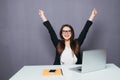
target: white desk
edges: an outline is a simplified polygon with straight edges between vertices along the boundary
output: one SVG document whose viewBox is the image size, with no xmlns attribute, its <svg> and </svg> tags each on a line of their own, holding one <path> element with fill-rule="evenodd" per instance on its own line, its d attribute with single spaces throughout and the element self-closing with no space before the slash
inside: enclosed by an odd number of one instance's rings
<svg viewBox="0 0 120 80">
<path fill-rule="evenodd" d="M 61 65 L 63 66 L 59 65 L 48 65 L 32 66 L 25 66 L 8 80 L 120 80 L 120 67 L 119 69 L 116 65 L 112 64 L 107 64 L 107 68 L 103 70 L 95 71 L 96 72 L 83 73 L 71 70 L 69 69 L 74 67 L 81 66 L 79 65 L 65 66 Z M 57 76 L 49 76 L 47 77 L 42 75 L 42 73 L 43 69 L 47 69 L 48 68 L 61 68 L 63 71 L 63 75 Z"/>
</svg>

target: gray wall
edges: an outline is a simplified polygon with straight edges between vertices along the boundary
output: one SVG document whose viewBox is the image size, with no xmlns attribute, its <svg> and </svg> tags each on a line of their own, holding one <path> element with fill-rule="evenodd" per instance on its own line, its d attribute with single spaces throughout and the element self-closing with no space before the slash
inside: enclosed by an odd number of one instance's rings
<svg viewBox="0 0 120 80">
<path fill-rule="evenodd" d="M 47 17 L 51 22 L 59 38 L 59 30 L 62 24 L 66 23 L 70 24 L 75 27 L 74 28 L 76 37 L 77 38 L 86 21 L 90 15 L 92 10 L 94 7 L 98 10 L 98 14 L 95 18 L 94 22 L 88 33 L 87 37 L 82 46 L 82 50 L 97 49 L 106 49 L 107 51 L 107 62 L 116 64 L 116 65 L 120 66 L 120 35 L 120 28 L 119 24 L 120 14 L 119 3 L 120 5 L 120 0 L 0 0 L 0 80 L 7 80 L 20 69 L 25 65 L 39 65 L 52 64 L 54 60 L 55 54 L 55 49 L 50 39 L 50 37 L 48 33 L 46 28 L 44 27 L 38 13 L 39 8 L 44 10 Z"/>
</svg>

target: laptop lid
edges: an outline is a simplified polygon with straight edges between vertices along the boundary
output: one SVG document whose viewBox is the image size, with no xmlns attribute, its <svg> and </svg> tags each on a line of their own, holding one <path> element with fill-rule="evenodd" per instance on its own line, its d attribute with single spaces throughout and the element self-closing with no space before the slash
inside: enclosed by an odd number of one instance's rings
<svg viewBox="0 0 120 80">
<path fill-rule="evenodd" d="M 106 51 L 104 50 L 97 49 L 99 50 L 93 50 L 83 51 L 82 64 L 81 72 L 84 73 L 94 71 L 100 70 L 105 68 L 106 62 Z"/>
</svg>

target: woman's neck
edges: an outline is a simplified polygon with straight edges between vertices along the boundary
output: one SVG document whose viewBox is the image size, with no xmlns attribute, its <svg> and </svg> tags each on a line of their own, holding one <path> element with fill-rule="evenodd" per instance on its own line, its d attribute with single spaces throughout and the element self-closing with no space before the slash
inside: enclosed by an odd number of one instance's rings
<svg viewBox="0 0 120 80">
<path fill-rule="evenodd" d="M 65 47 L 71 48 L 70 47 L 70 40 L 65 40 Z"/>
</svg>

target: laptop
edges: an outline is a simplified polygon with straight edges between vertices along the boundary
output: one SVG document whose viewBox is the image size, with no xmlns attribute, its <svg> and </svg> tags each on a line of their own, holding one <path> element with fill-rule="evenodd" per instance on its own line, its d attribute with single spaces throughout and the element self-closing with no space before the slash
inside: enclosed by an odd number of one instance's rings
<svg viewBox="0 0 120 80">
<path fill-rule="evenodd" d="M 77 68 L 72 68 L 72 70 L 76 70 L 82 72 L 80 73 L 84 73 L 96 71 L 100 70 L 105 69 L 106 65 L 106 51 L 101 49 L 96 49 L 98 50 L 91 50 L 83 51 L 82 62 L 82 66 L 76 67 Z"/>
</svg>

